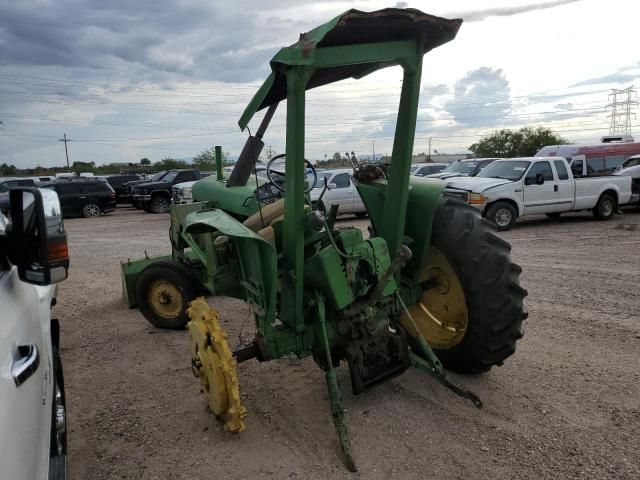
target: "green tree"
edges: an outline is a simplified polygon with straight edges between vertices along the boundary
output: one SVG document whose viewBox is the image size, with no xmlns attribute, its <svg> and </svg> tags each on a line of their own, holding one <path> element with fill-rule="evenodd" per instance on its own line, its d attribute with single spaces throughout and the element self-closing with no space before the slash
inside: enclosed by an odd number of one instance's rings
<svg viewBox="0 0 640 480">
<path fill-rule="evenodd" d="M 193 161 L 196 168 L 202 171 L 210 171 L 215 170 L 215 149 L 216 148 L 212 147 L 201 152 L 194 157 Z"/>
<path fill-rule="evenodd" d="M 333 161 L 338 162 L 340 162 L 342 159 L 342 157 L 340 153 L 339 152 L 335 152 L 332 157 Z"/>
<path fill-rule="evenodd" d="M 170 157 L 166 157 L 153 165 L 160 170 L 181 169 L 190 167 L 188 163 L 182 160 L 174 159 Z"/>
<path fill-rule="evenodd" d="M 95 162 L 92 161 L 90 162 L 75 161 L 71 166 L 71 170 L 79 173 L 82 172 L 93 172 L 95 169 Z"/>
<path fill-rule="evenodd" d="M 17 172 L 17 168 L 13 165 L 9 165 L 3 162 L 0 166 L 0 174 L 3 175 L 15 175 Z"/>
<path fill-rule="evenodd" d="M 146 157 L 141 159 L 140 160 L 140 165 L 146 166 L 151 165 L 151 161 L 147 158 Z"/>
<path fill-rule="evenodd" d="M 501 157 L 505 158 L 533 156 L 541 148 L 548 145 L 555 145 L 568 144 L 567 140 L 556 134 L 547 128 L 539 127 L 535 129 L 528 127 L 524 127 L 516 131 L 505 129 L 499 130 L 475 143 L 470 146 L 469 150 L 473 152 L 476 157 Z"/>
</svg>

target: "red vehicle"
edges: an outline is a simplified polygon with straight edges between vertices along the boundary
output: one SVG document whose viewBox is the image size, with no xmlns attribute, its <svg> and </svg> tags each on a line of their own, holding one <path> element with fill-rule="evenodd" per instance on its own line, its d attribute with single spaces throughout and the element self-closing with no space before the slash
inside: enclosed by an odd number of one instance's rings
<svg viewBox="0 0 640 480">
<path fill-rule="evenodd" d="M 632 136 L 628 135 L 620 136 L 604 136 L 599 144 L 581 145 L 577 144 L 569 145 L 555 145 L 542 147 L 535 155 L 539 157 L 561 156 L 565 158 L 570 165 L 574 176 L 609 175 L 627 159 L 634 155 L 640 154 L 640 142 L 635 142 Z"/>
</svg>

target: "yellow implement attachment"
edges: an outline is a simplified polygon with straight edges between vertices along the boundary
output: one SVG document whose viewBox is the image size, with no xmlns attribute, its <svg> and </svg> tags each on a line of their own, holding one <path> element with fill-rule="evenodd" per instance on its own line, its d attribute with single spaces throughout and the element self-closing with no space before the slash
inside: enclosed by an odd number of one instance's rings
<svg viewBox="0 0 640 480">
<path fill-rule="evenodd" d="M 244 431 L 246 427 L 243 420 L 247 414 L 246 408 L 241 404 L 236 370 L 237 362 L 232 353 L 227 342 L 228 334 L 220 326 L 217 312 L 209 307 L 204 298 L 198 298 L 191 303 L 188 313 L 191 320 L 188 325 L 192 348 L 192 368 L 194 375 L 199 378 L 207 393 L 209 409 L 224 423 L 225 429 L 233 433 Z"/>
</svg>

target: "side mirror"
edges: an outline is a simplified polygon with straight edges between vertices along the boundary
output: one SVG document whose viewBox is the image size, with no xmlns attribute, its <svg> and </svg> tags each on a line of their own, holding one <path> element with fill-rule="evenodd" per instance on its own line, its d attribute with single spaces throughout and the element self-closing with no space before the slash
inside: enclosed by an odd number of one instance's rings
<svg viewBox="0 0 640 480">
<path fill-rule="evenodd" d="M 11 262 L 17 267 L 20 279 L 25 282 L 38 285 L 48 285 L 60 282 L 67 278 L 69 265 L 67 239 L 62 217 L 60 203 L 57 195 L 53 190 L 33 188 L 13 188 L 10 192 L 11 225 L 7 232 L 8 238 L 8 256 Z"/>
<path fill-rule="evenodd" d="M 538 173 L 535 177 L 535 182 L 537 185 L 541 185 L 544 184 L 545 181 L 544 176 L 542 173 Z"/>
<path fill-rule="evenodd" d="M 333 183 L 329 183 L 327 186 L 328 191 L 329 190 L 338 188 L 337 187 L 337 184 Z"/>
</svg>

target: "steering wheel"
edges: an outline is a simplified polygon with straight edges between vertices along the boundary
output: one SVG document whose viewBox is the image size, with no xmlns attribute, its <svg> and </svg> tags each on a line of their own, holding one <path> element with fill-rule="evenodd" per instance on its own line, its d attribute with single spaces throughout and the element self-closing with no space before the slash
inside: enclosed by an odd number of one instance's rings
<svg viewBox="0 0 640 480">
<path fill-rule="evenodd" d="M 266 168 L 266 174 L 269 181 L 278 191 L 284 193 L 285 189 L 278 184 L 272 177 L 272 172 L 285 178 L 285 172 L 276 170 L 272 168 L 273 162 L 286 157 L 286 154 L 281 154 L 275 156 L 268 161 Z M 304 191 L 308 194 L 317 184 L 318 178 L 316 170 L 313 166 L 309 161 L 305 159 L 304 162 L 306 167 L 310 169 L 313 176 L 313 181 L 309 188 Z"/>
</svg>

